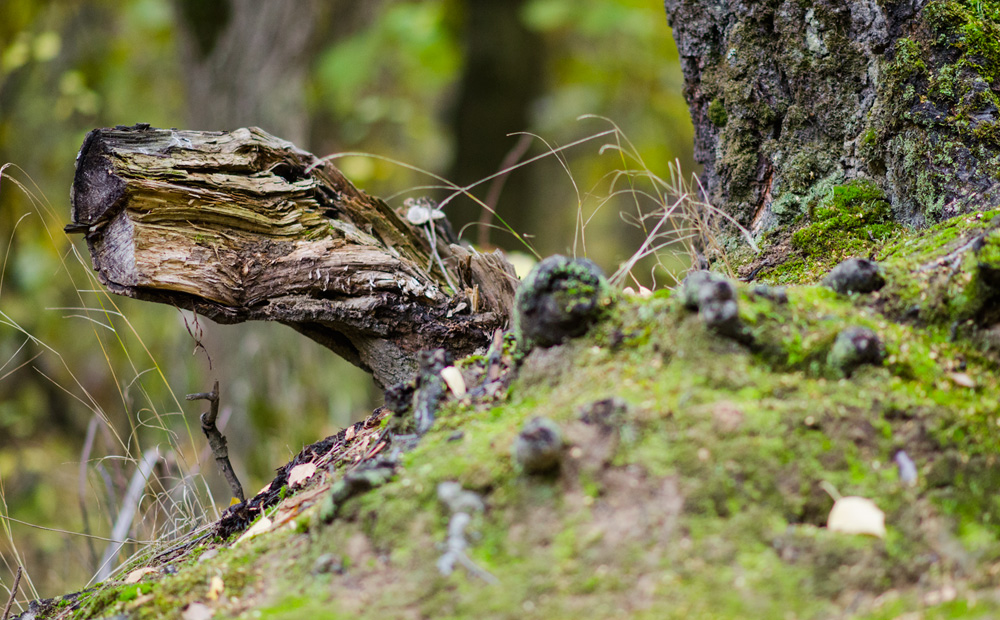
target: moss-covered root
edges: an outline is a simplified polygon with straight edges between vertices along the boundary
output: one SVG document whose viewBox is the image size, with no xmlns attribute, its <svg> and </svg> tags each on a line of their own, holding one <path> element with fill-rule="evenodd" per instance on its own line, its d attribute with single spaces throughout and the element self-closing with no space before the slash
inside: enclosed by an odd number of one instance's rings
<svg viewBox="0 0 1000 620">
<path fill-rule="evenodd" d="M 611 304 L 614 298 L 611 288 L 599 268 L 592 262 L 586 259 L 572 259 L 556 254 L 540 262 L 526 277 L 516 295 L 515 329 L 520 348 L 524 353 L 536 346 L 547 347 L 559 344 L 571 338 L 583 335 Z"/>
</svg>

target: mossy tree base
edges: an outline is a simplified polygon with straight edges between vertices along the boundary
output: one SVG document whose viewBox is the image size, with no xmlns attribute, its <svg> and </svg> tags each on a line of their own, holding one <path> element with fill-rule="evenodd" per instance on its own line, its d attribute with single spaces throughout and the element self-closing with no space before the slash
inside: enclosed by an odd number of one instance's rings
<svg viewBox="0 0 1000 620">
<path fill-rule="evenodd" d="M 460 356 L 487 346 L 494 330 L 505 325 L 510 314 L 516 281 L 513 269 L 499 253 L 482 255 L 448 243 L 440 233 L 433 248 L 429 236 L 379 200 L 355 188 L 333 165 L 255 128 L 224 132 L 177 131 L 137 126 L 95 130 L 89 134 L 79 153 L 72 197 L 72 232 L 84 232 L 94 265 L 102 282 L 114 293 L 183 307 L 223 323 L 262 319 L 287 324 L 370 372 L 383 386 L 410 378 L 418 351 L 443 347 Z"/>
<path fill-rule="evenodd" d="M 1000 206 L 1000 3 L 965 0 L 889 3 L 864 0 L 796 2 L 713 3 L 696 0 L 665 0 L 666 10 L 679 48 L 696 135 L 696 156 L 705 166 L 703 181 L 712 201 L 756 234 L 797 223 L 833 187 L 859 178 L 872 180 L 888 199 L 897 222 L 917 227 L 968 212 Z"/>
</svg>

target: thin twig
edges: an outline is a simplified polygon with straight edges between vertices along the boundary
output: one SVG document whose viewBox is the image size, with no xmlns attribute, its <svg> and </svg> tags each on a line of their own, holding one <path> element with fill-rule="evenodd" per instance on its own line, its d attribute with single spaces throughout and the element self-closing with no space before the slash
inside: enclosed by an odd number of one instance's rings
<svg viewBox="0 0 1000 620">
<path fill-rule="evenodd" d="M 181 312 L 185 327 L 188 333 L 195 342 L 195 347 L 192 354 L 196 353 L 200 348 L 205 354 L 208 362 L 209 370 L 212 370 L 213 365 L 211 356 L 202 341 L 204 334 L 203 329 L 200 323 L 196 312 L 193 313 L 193 321 L 189 324 L 187 317 Z"/>
<path fill-rule="evenodd" d="M 216 425 L 219 406 L 219 383 L 215 381 L 212 392 L 190 394 L 186 395 L 186 400 L 208 400 L 210 404 L 210 410 L 202 414 L 200 418 L 202 430 L 209 442 L 218 465 L 230 485 L 233 496 L 238 499 L 241 503 L 245 502 L 244 492 L 229 459 L 227 441 Z"/>
<path fill-rule="evenodd" d="M 23 570 L 22 566 L 18 565 L 14 582 L 10 595 L 2 616 L 2 620 L 7 620 L 11 606 L 14 602 Z"/>
</svg>

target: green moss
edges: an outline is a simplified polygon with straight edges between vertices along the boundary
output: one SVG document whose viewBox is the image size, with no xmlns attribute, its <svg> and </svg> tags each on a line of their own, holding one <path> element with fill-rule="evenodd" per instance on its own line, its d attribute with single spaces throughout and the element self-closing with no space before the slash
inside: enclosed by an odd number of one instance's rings
<svg viewBox="0 0 1000 620">
<path fill-rule="evenodd" d="M 983 122 L 976 125 L 972 131 L 972 135 L 979 140 L 987 143 L 994 147 L 1000 148 L 1000 122 Z"/>
<path fill-rule="evenodd" d="M 134 600 L 143 594 L 147 594 L 153 590 L 153 583 L 138 583 L 136 584 L 129 585 L 119 590 L 118 601 L 127 602 Z"/>
<path fill-rule="evenodd" d="M 707 114 L 710 121 L 717 127 L 724 127 L 728 120 L 728 115 L 726 111 L 725 106 L 722 100 L 718 98 L 712 100 L 709 105 Z"/>
<path fill-rule="evenodd" d="M 979 183 L 998 177 L 1000 136 L 989 117 L 1000 105 L 1000 97 L 993 87 L 1000 72 L 1000 11 L 996 2 L 938 0 L 928 3 L 908 36 L 897 40 L 891 54 L 881 68 L 877 102 L 861 133 L 858 151 L 875 178 L 884 177 L 888 169 L 907 170 L 904 175 L 896 174 L 892 180 L 895 212 L 907 214 L 909 223 L 937 222 L 958 212 L 973 210 L 978 206 L 955 180 L 965 170 L 974 170 Z"/>
<path fill-rule="evenodd" d="M 188 563 L 178 574 L 160 577 L 151 591 L 152 601 L 127 612 L 138 617 L 173 617 L 191 600 L 204 600 L 212 575 L 224 579 L 226 600 L 215 603 L 218 617 L 292 618 L 318 614 L 327 617 L 561 617 L 584 610 L 589 616 L 682 617 L 834 617 L 853 601 L 886 601 L 879 609 L 866 602 L 851 615 L 888 618 L 919 610 L 931 617 L 967 609 L 964 593 L 993 588 L 989 570 L 1000 558 L 996 527 L 1000 514 L 999 438 L 996 433 L 1000 388 L 996 361 L 938 323 L 922 329 L 888 320 L 885 298 L 850 299 L 816 286 L 791 288 L 784 305 L 739 291 L 740 318 L 754 337 L 750 348 L 712 334 L 676 295 L 611 305 L 587 335 L 527 355 L 509 393 L 490 403 L 444 402 L 434 426 L 403 460 L 398 476 L 368 493 L 349 499 L 331 524 L 314 518 L 307 529 L 281 529 L 221 551 L 212 561 Z M 931 233 L 901 233 L 880 255 L 892 275 L 889 287 L 922 287 L 908 278 L 983 233 L 983 246 L 951 271 L 956 278 L 1000 260 L 1000 236 L 987 229 L 999 211 L 947 221 Z M 436 568 L 451 517 L 435 496 L 441 481 L 456 481 L 482 496 L 487 508 L 469 524 L 469 559 L 500 582 L 490 587 L 462 569 L 445 577 Z M 510 446 L 525 420 L 544 415 L 561 426 L 568 443 L 560 473 L 542 477 L 519 474 L 511 464 Z M 827 490 L 872 498 L 885 513 L 888 533 L 884 540 L 838 534 L 824 528 L 833 500 Z M 884 365 L 859 367 L 848 379 L 831 375 L 826 362 L 839 332 L 851 324 L 874 330 L 887 345 Z M 885 202 L 872 186 L 851 183 L 833 190 L 813 208 L 813 225 L 853 217 L 875 226 Z M 581 422 L 581 411 L 613 395 L 625 403 L 608 422 Z M 891 458 L 901 448 L 919 465 L 917 487 L 902 486 Z M 95 617 L 127 609 L 111 585 L 91 609 Z M 345 574 L 313 572 L 316 558 L 329 552 L 344 557 Z M 925 610 L 927 591 L 955 584 L 957 599 Z M 976 388 L 955 382 L 959 359 Z M 807 272 L 817 260 L 803 249 L 799 267 Z M 998 604 L 979 599 L 983 609 L 995 612 Z M 948 287 L 928 290 L 943 298 Z"/>
<path fill-rule="evenodd" d="M 939 98 L 954 99 L 959 91 L 960 79 L 960 71 L 956 65 L 947 65 L 941 69 L 932 76 L 928 92 L 932 96 Z"/>
<path fill-rule="evenodd" d="M 929 3 L 923 11 L 924 16 L 941 37 L 939 42 L 961 50 L 963 55 L 959 62 L 960 67 L 969 68 L 992 84 L 1000 74 L 1000 6 L 997 2 L 966 1 L 937 1 Z"/>
<path fill-rule="evenodd" d="M 792 245 L 809 256 L 828 255 L 834 252 L 843 257 L 846 251 L 875 242 L 883 242 L 898 230 L 898 226 L 894 224 L 888 202 L 881 191 L 873 183 L 866 181 L 854 181 L 849 184 L 833 187 L 830 192 L 810 213 L 812 224 L 795 232 L 792 237 Z"/>
<path fill-rule="evenodd" d="M 856 180 L 840 186 L 827 181 L 816 184 L 806 195 L 785 194 L 775 202 L 777 208 L 786 209 L 795 202 L 794 210 L 802 209 L 812 222 L 793 233 L 790 242 L 795 252 L 776 268 L 763 275 L 762 280 L 774 284 L 794 284 L 816 282 L 840 261 L 850 257 L 865 256 L 902 233 L 903 228 L 894 222 L 889 204 L 884 195 L 873 183 L 865 180 Z"/>
<path fill-rule="evenodd" d="M 923 53 L 920 43 L 910 38 L 903 37 L 896 41 L 893 60 L 887 68 L 892 77 L 897 80 L 905 81 L 915 77 L 920 77 L 926 75 L 927 67 L 923 59 Z"/>
<path fill-rule="evenodd" d="M 975 120 L 984 112 L 1000 106 L 1000 99 L 990 87 L 1000 76 L 1000 22 L 997 18 L 1000 13 L 995 3 L 983 2 L 945 2 L 931 2 L 924 10 L 924 17 L 938 36 L 937 45 L 951 50 L 958 56 L 955 60 L 939 67 L 932 76 L 929 95 L 952 107 L 951 119 L 959 135 L 966 139 L 973 138 L 994 149 L 1000 145 L 994 123 Z"/>
<path fill-rule="evenodd" d="M 559 255 L 554 255 L 543 260 L 532 269 L 519 286 L 516 296 L 513 322 L 515 335 L 521 353 L 527 353 L 534 345 L 547 346 L 558 344 L 568 338 L 582 334 L 592 322 L 598 320 L 615 301 L 615 294 L 601 271 L 593 262 L 586 259 L 572 259 Z"/>
<path fill-rule="evenodd" d="M 1000 265 L 1000 240 L 990 224 L 1000 210 L 957 217 L 889 244 L 879 255 L 887 271 L 889 286 L 879 295 L 884 311 L 893 316 L 915 319 L 941 328 L 954 329 L 961 323 L 972 320 L 982 321 L 990 316 L 997 299 L 994 272 Z"/>
</svg>

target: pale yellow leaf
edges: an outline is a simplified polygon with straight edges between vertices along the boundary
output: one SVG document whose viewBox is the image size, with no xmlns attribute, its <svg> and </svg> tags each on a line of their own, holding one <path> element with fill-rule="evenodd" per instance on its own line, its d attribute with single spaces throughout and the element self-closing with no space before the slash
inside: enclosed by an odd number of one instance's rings
<svg viewBox="0 0 1000 620">
<path fill-rule="evenodd" d="M 315 464 L 311 462 L 298 464 L 290 470 L 288 476 L 288 486 L 291 488 L 300 484 L 314 475 L 317 469 Z"/>
<path fill-rule="evenodd" d="M 258 521 L 239 537 L 234 544 L 238 544 L 267 532 L 272 528 L 272 522 L 267 516 L 262 516 Z"/>
<path fill-rule="evenodd" d="M 212 601 L 218 600 L 224 590 L 224 583 L 220 576 L 213 576 L 211 580 L 207 596 Z"/>
<path fill-rule="evenodd" d="M 847 496 L 836 500 L 828 518 L 827 528 L 832 531 L 850 534 L 864 534 L 884 538 L 886 533 L 884 513 L 870 499 L 854 496 Z"/>
<path fill-rule="evenodd" d="M 152 567 L 144 567 L 132 571 L 125 577 L 124 583 L 129 584 L 137 583 L 146 575 L 152 573 L 157 573 L 159 569 Z"/>
<path fill-rule="evenodd" d="M 963 372 L 953 372 L 948 375 L 954 383 L 959 386 L 969 388 L 976 388 L 976 381 L 969 375 Z"/>
<path fill-rule="evenodd" d="M 449 366 L 441 370 L 440 375 L 454 395 L 459 398 L 464 397 L 466 393 L 466 385 L 463 377 L 460 371 L 455 366 Z"/>
</svg>

